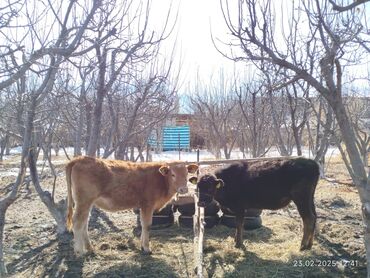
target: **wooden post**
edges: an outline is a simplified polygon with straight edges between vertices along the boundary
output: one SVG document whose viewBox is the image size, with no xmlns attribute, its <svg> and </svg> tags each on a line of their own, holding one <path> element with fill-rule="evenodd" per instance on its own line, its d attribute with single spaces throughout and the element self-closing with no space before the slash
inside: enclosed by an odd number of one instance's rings
<svg viewBox="0 0 370 278">
<path fill-rule="evenodd" d="M 198 260 L 197 262 L 198 257 L 197 253 L 198 249 L 197 247 L 198 245 L 198 231 L 199 227 L 198 222 L 199 218 L 198 217 L 199 213 L 197 204 L 198 202 L 198 193 L 196 189 L 196 194 L 195 192 L 193 196 L 194 198 L 195 212 L 193 216 L 193 231 L 194 235 L 193 244 L 193 257 L 194 271 L 197 275 L 197 270 Z"/>
<path fill-rule="evenodd" d="M 193 217 L 193 221 L 194 241 L 194 269 L 197 277 L 199 278 L 203 278 L 203 251 L 204 229 L 204 207 L 199 207 L 198 204 L 199 199 L 198 197 L 198 193 L 197 191 L 194 195 L 195 213 Z"/>
<path fill-rule="evenodd" d="M 203 276 L 203 250 L 204 230 L 204 207 L 198 207 L 198 214 L 199 212 L 198 218 L 198 222 L 199 226 L 198 231 L 198 249 L 197 256 L 198 254 L 197 263 L 197 277 L 202 278 Z"/>
</svg>

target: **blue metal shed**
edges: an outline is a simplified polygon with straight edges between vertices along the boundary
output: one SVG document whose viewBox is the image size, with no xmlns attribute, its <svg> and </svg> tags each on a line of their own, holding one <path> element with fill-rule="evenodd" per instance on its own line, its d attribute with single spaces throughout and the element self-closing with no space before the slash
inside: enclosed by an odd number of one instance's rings
<svg viewBox="0 0 370 278">
<path fill-rule="evenodd" d="M 190 128 L 187 124 L 183 126 L 167 126 L 163 128 L 162 133 L 162 137 L 159 142 L 159 143 L 162 147 L 163 151 L 175 150 L 182 149 L 190 149 Z M 152 137 L 148 140 L 149 146 L 153 147 L 157 146 L 157 138 L 154 137 L 156 136 L 150 136 Z"/>
</svg>

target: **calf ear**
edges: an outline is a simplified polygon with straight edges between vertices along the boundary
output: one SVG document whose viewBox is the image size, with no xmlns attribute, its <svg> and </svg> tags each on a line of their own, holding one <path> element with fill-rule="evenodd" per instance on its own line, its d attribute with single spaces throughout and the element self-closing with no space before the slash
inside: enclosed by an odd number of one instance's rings
<svg viewBox="0 0 370 278">
<path fill-rule="evenodd" d="M 223 187 L 224 185 L 224 183 L 222 179 L 217 179 L 216 182 L 217 182 L 216 187 L 218 189 Z"/>
<path fill-rule="evenodd" d="M 191 177 L 190 179 L 189 177 L 189 182 L 190 182 L 195 185 L 197 184 L 197 179 L 198 181 L 197 177 Z"/>
<path fill-rule="evenodd" d="M 191 173 L 195 173 L 198 169 L 198 165 L 194 164 L 191 164 L 187 166 L 188 172 Z"/>
<path fill-rule="evenodd" d="M 168 175 L 170 171 L 170 167 L 168 166 L 162 166 L 159 168 L 159 172 L 164 176 Z"/>
</svg>

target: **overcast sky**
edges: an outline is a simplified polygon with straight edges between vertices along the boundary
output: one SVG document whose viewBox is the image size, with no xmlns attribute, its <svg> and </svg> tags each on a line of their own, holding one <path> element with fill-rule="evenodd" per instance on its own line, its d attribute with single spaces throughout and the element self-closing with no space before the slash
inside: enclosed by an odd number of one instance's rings
<svg viewBox="0 0 370 278">
<path fill-rule="evenodd" d="M 239 76 L 245 76 L 252 71 L 252 67 L 240 62 L 236 63 L 222 56 L 216 49 L 212 41 L 211 34 L 215 38 L 227 43 L 230 39 L 229 32 L 224 21 L 220 6 L 220 0 L 158 0 L 152 2 L 152 18 L 154 22 L 162 21 L 172 2 L 172 11 L 174 20 L 174 14 L 178 11 L 177 23 L 174 32 L 169 39 L 165 42 L 163 47 L 169 52 L 176 40 L 176 47 L 175 64 L 182 62 L 181 77 L 181 84 L 180 93 L 186 93 L 189 89 L 189 85 L 194 87 L 197 76 L 205 82 L 209 82 L 212 76 L 217 75 L 221 68 L 226 74 L 232 75 L 235 71 Z M 288 9 L 290 1 L 286 0 L 277 0 L 274 2 L 276 11 L 276 22 L 275 31 L 279 32 L 282 16 L 286 19 L 289 13 Z M 355 72 L 358 77 L 366 75 L 369 70 L 368 61 L 364 61 L 364 64 L 351 70 L 351 73 Z M 231 4 L 236 2 L 230 1 Z"/>
<path fill-rule="evenodd" d="M 180 92 L 186 92 L 189 83 L 193 83 L 198 75 L 202 80 L 207 81 L 221 69 L 231 74 L 234 72 L 235 63 L 222 56 L 215 48 L 212 41 L 211 34 L 217 39 L 227 40 L 227 29 L 222 16 L 219 0 L 161 0 L 152 2 L 153 11 L 152 15 L 154 20 L 161 20 L 161 17 L 166 13 L 167 9 L 172 1 L 174 14 L 178 10 L 178 18 L 174 33 L 172 35 L 164 45 L 168 53 L 176 40 L 176 50 L 175 61 L 178 63 L 182 62 L 181 77 L 182 84 Z M 238 63 L 237 68 L 244 66 Z M 157 5 L 160 1 L 162 5 Z"/>
<path fill-rule="evenodd" d="M 203 78 L 207 78 L 221 67 L 232 70 L 234 63 L 222 56 L 215 48 L 211 38 L 211 33 L 216 38 L 226 38 L 227 30 L 220 10 L 219 1 L 215 0 L 204 0 L 200 1 L 194 0 L 189 0 L 185 1 L 181 1 L 179 17 L 179 44 L 183 52 L 185 64 L 185 70 L 184 74 L 190 78 L 195 76 L 197 70 Z"/>
</svg>

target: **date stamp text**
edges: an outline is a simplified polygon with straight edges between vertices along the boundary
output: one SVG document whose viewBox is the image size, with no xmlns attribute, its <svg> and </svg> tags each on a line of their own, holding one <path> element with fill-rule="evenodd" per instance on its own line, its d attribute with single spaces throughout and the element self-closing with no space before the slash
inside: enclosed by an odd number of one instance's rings
<svg viewBox="0 0 370 278">
<path fill-rule="evenodd" d="M 344 260 L 320 259 L 297 259 L 292 261 L 293 265 L 293 267 L 338 267 L 351 268 L 360 266 L 360 265 L 359 261 L 355 260 Z"/>
</svg>

